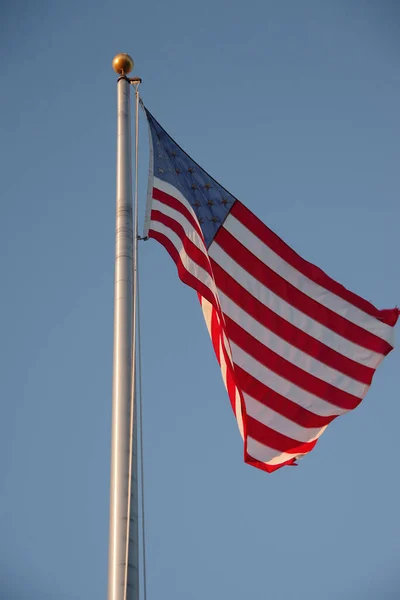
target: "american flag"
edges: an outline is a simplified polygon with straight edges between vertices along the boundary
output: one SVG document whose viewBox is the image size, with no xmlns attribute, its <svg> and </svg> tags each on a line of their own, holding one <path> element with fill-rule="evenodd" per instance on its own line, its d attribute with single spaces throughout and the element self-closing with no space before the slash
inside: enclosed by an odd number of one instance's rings
<svg viewBox="0 0 400 600">
<path fill-rule="evenodd" d="M 329 277 L 320 269 L 303 259 L 249 210 L 190 158 L 145 108 L 150 130 L 150 172 L 145 233 L 162 244 L 176 264 L 180 279 L 197 292 L 222 375 L 244 444 L 244 461 L 270 473 L 285 465 L 296 464 L 296 460 L 311 451 L 326 428 L 336 417 L 356 408 L 367 392 L 376 368 L 393 347 L 393 329 L 399 314 L 399 309 L 379 310 Z"/>
</svg>

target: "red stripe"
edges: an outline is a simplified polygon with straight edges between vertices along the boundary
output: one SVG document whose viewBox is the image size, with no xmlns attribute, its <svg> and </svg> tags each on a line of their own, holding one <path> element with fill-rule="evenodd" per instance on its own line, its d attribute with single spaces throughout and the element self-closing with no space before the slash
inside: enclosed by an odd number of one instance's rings
<svg viewBox="0 0 400 600">
<path fill-rule="evenodd" d="M 232 363 L 223 342 L 223 332 L 225 331 L 221 324 L 220 313 L 212 305 L 211 329 L 210 336 L 212 341 L 215 354 L 219 364 L 221 363 L 220 358 L 220 351 L 221 345 L 226 365 L 226 385 L 228 394 L 234 414 L 236 415 L 236 388 L 235 377 Z M 201 305 L 202 303 L 202 298 L 200 294 L 198 294 Z"/>
<path fill-rule="evenodd" d="M 342 355 L 293 325 L 275 313 L 250 294 L 227 273 L 212 259 L 210 259 L 213 272 L 217 287 L 221 291 L 248 314 L 261 324 L 284 340 L 310 356 L 332 368 L 362 383 L 370 384 L 374 373 L 374 369 L 360 364 L 353 360 Z"/>
<path fill-rule="evenodd" d="M 179 253 L 168 237 L 158 231 L 150 230 L 149 233 L 149 237 L 153 238 L 163 245 L 177 266 L 178 274 L 182 282 L 183 282 L 194 289 L 202 296 L 208 300 L 211 304 L 216 305 L 217 302 L 213 293 L 210 289 L 189 272 L 187 270 L 183 264 L 181 259 Z"/>
<path fill-rule="evenodd" d="M 220 347 L 221 329 L 218 318 L 216 310 L 213 308 L 211 312 L 211 329 L 210 333 L 215 353 L 219 364 L 221 364 L 220 351 Z"/>
<path fill-rule="evenodd" d="M 317 415 L 276 392 L 265 385 L 253 377 L 243 369 L 235 364 L 235 369 L 236 381 L 242 391 L 272 410 L 292 421 L 298 425 L 305 428 L 321 428 L 327 425 L 335 419 L 338 415 L 330 416 L 323 416 Z"/>
<path fill-rule="evenodd" d="M 277 432 L 269 427 L 261 423 L 252 417 L 247 416 L 248 435 L 257 441 L 264 445 L 282 452 L 286 452 L 292 454 L 301 454 L 309 452 L 315 447 L 317 440 L 310 442 L 300 442 L 296 440 Z"/>
<path fill-rule="evenodd" d="M 151 215 L 151 220 L 161 223 L 176 233 L 176 235 L 180 238 L 182 245 L 190 259 L 192 260 L 212 277 L 213 277 L 212 271 L 208 257 L 208 255 L 201 251 L 190 239 L 187 235 L 182 225 L 172 218 L 159 211 L 152 210 Z"/>
<path fill-rule="evenodd" d="M 347 410 L 351 410 L 358 406 L 361 399 L 326 382 L 303 370 L 292 363 L 286 360 L 262 344 L 231 319 L 225 316 L 227 327 L 228 337 L 248 354 L 260 363 L 284 379 L 291 382 L 297 386 L 314 395 L 334 405 Z"/>
<path fill-rule="evenodd" d="M 226 356 L 227 369 L 226 378 L 226 383 L 228 394 L 234 414 L 238 419 L 236 412 L 236 394 L 237 388 L 235 382 L 234 373 L 233 368 L 228 360 L 227 361 L 228 357 Z M 245 419 L 245 414 L 241 416 Z"/>
<path fill-rule="evenodd" d="M 276 273 L 255 256 L 225 229 L 221 226 L 214 240 L 231 258 L 256 279 L 295 308 L 347 339 L 363 347 L 385 355 L 391 351 L 392 347 L 384 340 L 358 326 L 326 307 L 322 305 L 299 290 Z"/>
<path fill-rule="evenodd" d="M 232 362 L 225 347 L 223 336 L 225 329 L 221 321 L 221 317 L 219 311 L 218 312 L 217 323 L 216 327 L 218 327 L 220 334 L 221 345 L 224 358 L 226 366 L 226 386 L 232 409 L 236 417 L 236 388 L 235 375 Z M 216 310 L 213 306 L 213 313 L 217 314 Z"/>
<path fill-rule="evenodd" d="M 162 203 L 174 209 L 182 214 L 191 224 L 204 241 L 203 233 L 197 221 L 189 210 L 182 202 L 178 200 L 174 197 L 156 188 L 153 188 L 153 199 L 157 200 Z"/>
<path fill-rule="evenodd" d="M 238 201 L 232 207 L 231 214 L 264 243 L 268 246 L 285 261 L 308 278 L 329 291 L 371 316 L 393 327 L 396 323 L 399 315 L 399 309 L 385 310 L 379 310 L 369 302 L 346 288 L 328 276 L 324 271 L 302 258 L 248 209 Z"/>
</svg>

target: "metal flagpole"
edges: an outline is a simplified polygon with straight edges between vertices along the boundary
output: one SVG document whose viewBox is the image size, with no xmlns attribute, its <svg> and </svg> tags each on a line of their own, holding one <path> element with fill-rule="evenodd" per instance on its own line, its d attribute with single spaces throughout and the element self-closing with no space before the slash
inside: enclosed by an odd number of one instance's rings
<svg viewBox="0 0 400 600">
<path fill-rule="evenodd" d="M 137 244 L 133 237 L 132 210 L 132 174 L 130 120 L 130 80 L 125 76 L 133 69 L 133 60 L 126 54 L 118 54 L 113 61 L 113 68 L 120 76 L 118 80 L 117 164 L 116 220 L 115 294 L 114 299 L 114 344 L 113 367 L 112 435 L 110 490 L 110 522 L 109 543 L 108 600 L 139 600 L 138 541 L 137 472 L 134 427 L 134 380 L 135 370 L 133 366 L 134 348 L 133 330 L 134 286 L 134 267 L 136 260 L 135 253 Z"/>
</svg>

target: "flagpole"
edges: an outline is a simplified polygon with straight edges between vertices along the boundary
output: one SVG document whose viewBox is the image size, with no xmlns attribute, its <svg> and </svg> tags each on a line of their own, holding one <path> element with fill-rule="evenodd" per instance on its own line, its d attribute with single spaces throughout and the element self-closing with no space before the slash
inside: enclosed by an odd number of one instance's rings
<svg viewBox="0 0 400 600">
<path fill-rule="evenodd" d="M 113 67 L 119 76 L 117 84 L 118 106 L 117 131 L 116 231 L 115 279 L 114 296 L 114 344 L 113 367 L 112 419 L 110 498 L 109 562 L 108 569 L 108 600 L 139 600 L 138 571 L 138 544 L 137 473 L 135 443 L 134 402 L 133 319 L 134 298 L 136 291 L 134 287 L 134 272 L 136 244 L 133 239 L 132 207 L 132 175 L 130 113 L 130 80 L 125 76 L 133 69 L 133 60 L 127 54 L 118 54 L 113 61 Z"/>
</svg>

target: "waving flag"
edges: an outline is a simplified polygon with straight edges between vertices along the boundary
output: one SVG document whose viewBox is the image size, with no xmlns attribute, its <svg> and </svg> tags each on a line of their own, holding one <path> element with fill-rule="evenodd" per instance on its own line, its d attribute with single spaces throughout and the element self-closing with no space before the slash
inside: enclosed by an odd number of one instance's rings
<svg viewBox="0 0 400 600">
<path fill-rule="evenodd" d="M 393 329 L 399 314 L 399 309 L 379 310 L 329 277 L 321 270 L 302 258 L 189 157 L 145 108 L 150 129 L 151 163 L 145 232 L 164 246 L 176 264 L 181 280 L 197 291 L 208 329 L 237 422 L 244 441 L 244 457 L 246 462 L 269 472 L 294 462 L 314 448 L 319 437 L 333 419 L 355 408 L 366 394 L 377 366 L 393 347 Z"/>
</svg>

